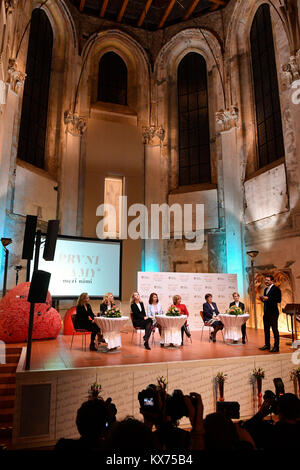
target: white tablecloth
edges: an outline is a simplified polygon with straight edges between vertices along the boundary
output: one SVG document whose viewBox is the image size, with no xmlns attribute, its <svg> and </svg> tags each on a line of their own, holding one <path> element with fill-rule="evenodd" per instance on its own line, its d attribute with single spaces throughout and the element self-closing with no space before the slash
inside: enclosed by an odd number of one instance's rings
<svg viewBox="0 0 300 470">
<path fill-rule="evenodd" d="M 107 343 L 108 350 L 117 347 L 121 347 L 121 338 L 120 331 L 124 328 L 128 321 L 128 317 L 124 316 L 117 318 L 108 318 L 103 316 L 101 317 L 97 317 L 94 319 L 96 324 L 101 330 L 104 338 Z"/>
<path fill-rule="evenodd" d="M 248 314 L 238 315 L 238 316 L 226 314 L 220 314 L 219 313 L 218 318 L 223 323 L 224 327 L 224 339 L 227 340 L 238 341 L 242 336 L 241 330 L 241 326 L 247 321 L 250 315 Z"/>
<path fill-rule="evenodd" d="M 163 315 L 156 315 L 156 319 L 157 323 L 161 326 L 162 330 L 161 331 L 161 338 L 160 342 L 163 344 L 169 344 L 171 343 L 175 345 L 181 345 L 181 328 L 187 319 L 187 315 L 183 315 L 175 317 Z"/>
</svg>

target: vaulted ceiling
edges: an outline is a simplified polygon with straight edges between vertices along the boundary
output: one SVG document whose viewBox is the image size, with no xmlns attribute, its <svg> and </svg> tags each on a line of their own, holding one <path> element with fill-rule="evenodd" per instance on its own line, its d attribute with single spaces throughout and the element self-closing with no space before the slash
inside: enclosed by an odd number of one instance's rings
<svg viewBox="0 0 300 470">
<path fill-rule="evenodd" d="M 226 6 L 229 0 L 71 0 L 81 13 L 89 15 L 96 16 L 110 20 L 150 30 L 154 30 L 168 26 L 191 18 L 195 18 L 207 13 L 218 10 Z"/>
</svg>

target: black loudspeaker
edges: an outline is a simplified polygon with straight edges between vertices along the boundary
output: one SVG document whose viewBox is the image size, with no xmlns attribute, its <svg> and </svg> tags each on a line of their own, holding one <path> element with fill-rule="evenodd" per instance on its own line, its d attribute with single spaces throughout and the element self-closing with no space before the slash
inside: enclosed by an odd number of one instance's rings
<svg viewBox="0 0 300 470">
<path fill-rule="evenodd" d="M 44 260 L 48 261 L 52 261 L 54 260 L 55 252 L 57 237 L 59 229 L 59 220 L 50 220 L 48 223 L 46 239 L 44 249 L 43 256 Z"/>
<path fill-rule="evenodd" d="M 51 273 L 42 270 L 38 270 L 33 272 L 30 288 L 28 296 L 27 301 L 31 303 L 44 303 L 46 300 Z"/>
<path fill-rule="evenodd" d="M 30 215 L 26 215 L 26 222 L 24 235 L 23 248 L 22 255 L 22 259 L 32 260 L 33 256 L 34 245 L 35 239 L 37 220 L 37 216 Z"/>
<path fill-rule="evenodd" d="M 216 411 L 220 413 L 223 413 L 227 418 L 232 419 L 239 419 L 240 417 L 240 404 L 237 402 L 228 402 L 224 401 L 224 402 L 217 401 Z"/>
</svg>

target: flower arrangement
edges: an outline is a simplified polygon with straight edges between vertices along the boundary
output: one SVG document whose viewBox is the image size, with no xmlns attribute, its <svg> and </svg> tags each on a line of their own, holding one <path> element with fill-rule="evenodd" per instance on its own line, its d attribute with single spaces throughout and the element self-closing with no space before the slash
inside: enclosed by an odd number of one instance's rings
<svg viewBox="0 0 300 470">
<path fill-rule="evenodd" d="M 180 316 L 181 314 L 180 310 L 176 307 L 173 305 L 171 305 L 166 313 L 167 316 Z"/>
<path fill-rule="evenodd" d="M 243 312 L 241 308 L 236 306 L 235 304 L 234 306 L 230 307 L 229 311 L 228 312 L 229 315 L 233 315 L 237 316 L 239 315 L 243 315 L 244 312 Z"/>
<path fill-rule="evenodd" d="M 216 376 L 216 380 L 218 384 L 223 383 L 227 380 L 227 374 L 222 372 L 218 372 Z"/>
<path fill-rule="evenodd" d="M 89 400 L 98 399 L 100 394 L 102 390 L 102 388 L 101 384 L 97 384 L 97 382 L 94 382 L 91 386 L 89 390 L 88 395 Z"/>
<path fill-rule="evenodd" d="M 261 368 L 255 369 L 257 368 L 253 369 L 252 375 L 257 379 L 264 379 L 265 377 L 265 373 L 263 369 Z"/>
<path fill-rule="evenodd" d="M 166 378 L 163 376 L 158 376 L 157 379 L 158 386 L 163 390 L 165 391 L 167 388 L 168 383 Z"/>
<path fill-rule="evenodd" d="M 105 317 L 110 318 L 118 318 L 122 317 L 122 314 L 119 308 L 115 306 L 111 309 L 106 311 Z"/>
<path fill-rule="evenodd" d="M 218 383 L 219 395 L 219 401 L 222 402 L 224 401 L 224 384 L 227 378 L 227 374 L 221 371 L 222 372 L 218 372 L 215 378 L 216 382 Z"/>
<path fill-rule="evenodd" d="M 292 369 L 290 373 L 290 381 L 291 379 L 293 381 L 297 379 L 298 381 L 300 378 L 300 367 L 296 369 Z"/>
</svg>

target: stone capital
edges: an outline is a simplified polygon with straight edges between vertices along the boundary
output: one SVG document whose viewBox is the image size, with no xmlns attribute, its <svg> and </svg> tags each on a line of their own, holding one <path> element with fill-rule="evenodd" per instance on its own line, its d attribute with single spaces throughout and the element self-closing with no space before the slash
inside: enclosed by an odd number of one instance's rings
<svg viewBox="0 0 300 470">
<path fill-rule="evenodd" d="M 237 107 L 232 106 L 228 109 L 223 110 L 223 109 L 216 113 L 217 132 L 222 132 L 230 130 L 232 128 L 237 126 L 238 118 L 239 116 Z"/>
<path fill-rule="evenodd" d="M 16 6 L 16 0 L 5 0 L 5 9 L 7 14 L 9 14 L 13 12 Z"/>
<path fill-rule="evenodd" d="M 300 79 L 300 50 L 298 50 L 296 54 L 296 55 L 291 56 L 289 62 L 285 63 L 287 64 L 282 65 L 282 75 L 283 81 L 285 88 L 288 88 L 294 82 Z"/>
<path fill-rule="evenodd" d="M 74 113 L 68 110 L 69 111 L 65 111 L 64 116 L 64 122 L 66 126 L 66 132 L 76 137 L 80 137 L 86 131 L 87 127 L 87 123 L 86 118 L 83 117 L 78 115 L 78 113 Z"/>
<path fill-rule="evenodd" d="M 8 84 L 10 89 L 16 93 L 18 93 L 23 87 L 25 81 L 26 75 L 26 73 L 22 72 L 18 69 L 17 63 L 15 59 L 9 59 L 8 66 Z"/>
<path fill-rule="evenodd" d="M 144 140 L 144 144 L 153 145 L 158 144 L 162 145 L 162 143 L 165 137 L 165 131 L 163 127 L 159 126 L 152 125 L 150 126 L 143 126 L 142 129 L 142 135 Z"/>
</svg>

